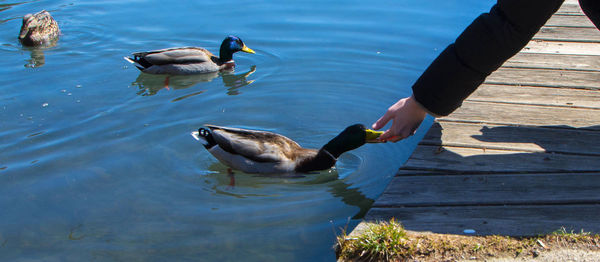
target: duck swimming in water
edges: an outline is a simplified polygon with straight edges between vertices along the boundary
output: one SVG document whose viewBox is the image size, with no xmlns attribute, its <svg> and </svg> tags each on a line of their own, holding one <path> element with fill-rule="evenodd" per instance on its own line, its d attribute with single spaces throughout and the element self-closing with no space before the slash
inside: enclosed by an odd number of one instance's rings
<svg viewBox="0 0 600 262">
<path fill-rule="evenodd" d="M 309 149 L 303 148 L 296 142 L 282 135 L 265 131 L 207 125 L 196 132 L 192 132 L 192 136 L 203 143 L 205 148 L 216 158 L 224 164 L 230 167 L 248 173 L 303 173 L 328 169 L 334 166 L 339 156 L 343 153 L 357 148 L 367 143 L 385 142 L 377 139 L 383 132 L 367 129 L 363 124 L 355 124 L 347 128 L 319 149 Z"/>
<path fill-rule="evenodd" d="M 18 38 L 24 46 L 39 46 L 50 45 L 56 42 L 59 36 L 60 32 L 57 22 L 52 17 L 49 12 L 43 10 L 34 14 L 28 14 L 23 17 L 22 26 Z"/>
<path fill-rule="evenodd" d="M 223 41 L 220 47 L 219 57 L 214 55 L 206 49 L 199 47 L 184 47 L 170 48 L 144 52 L 133 53 L 131 57 L 125 57 L 126 60 L 134 64 L 137 68 L 143 72 L 153 74 L 162 74 L 179 75 L 215 72 L 226 69 L 231 69 L 235 67 L 233 56 L 234 53 L 240 51 L 248 53 L 256 53 L 244 44 L 241 39 L 235 36 L 228 36 Z"/>
</svg>

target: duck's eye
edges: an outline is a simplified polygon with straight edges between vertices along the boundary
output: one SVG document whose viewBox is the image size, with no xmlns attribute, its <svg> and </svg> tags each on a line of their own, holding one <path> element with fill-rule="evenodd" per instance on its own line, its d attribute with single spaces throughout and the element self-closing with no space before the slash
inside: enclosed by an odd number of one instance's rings
<svg viewBox="0 0 600 262">
<path fill-rule="evenodd" d="M 241 47 L 236 41 L 232 41 L 230 44 L 230 49 L 232 50 L 236 50 L 241 48 Z"/>
</svg>

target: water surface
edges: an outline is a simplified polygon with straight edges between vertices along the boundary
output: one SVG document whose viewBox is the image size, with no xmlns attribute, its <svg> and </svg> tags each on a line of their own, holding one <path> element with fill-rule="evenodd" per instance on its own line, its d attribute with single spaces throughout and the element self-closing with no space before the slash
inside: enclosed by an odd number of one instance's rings
<svg viewBox="0 0 600 262">
<path fill-rule="evenodd" d="M 491 6 L 492 1 L 215 1 L 55 1 L 0 1 L 0 153 L 0 260 L 5 261 L 266 261 L 332 261 L 336 258 L 331 248 L 341 228 L 352 229 L 412 151 L 433 120 L 428 118 L 415 136 L 399 143 L 368 145 L 343 155 L 334 169 L 298 177 L 259 176 L 235 172 L 234 177 L 188 134 L 205 123 L 273 131 L 290 137 L 306 147 L 318 148 L 347 126 L 356 123 L 371 124 L 396 100 L 411 93 L 410 86 L 429 63 L 474 17 Z M 217 54 L 221 40 L 229 33 L 241 37 L 257 54 L 236 53 L 236 71 L 188 77 L 171 77 L 165 87 L 165 77 L 142 74 L 121 58 L 132 52 L 177 46 L 202 46 Z M 16 40 L 23 14 L 48 9 L 61 25 L 62 35 L 56 46 L 43 49 L 22 48 Z"/>
</svg>

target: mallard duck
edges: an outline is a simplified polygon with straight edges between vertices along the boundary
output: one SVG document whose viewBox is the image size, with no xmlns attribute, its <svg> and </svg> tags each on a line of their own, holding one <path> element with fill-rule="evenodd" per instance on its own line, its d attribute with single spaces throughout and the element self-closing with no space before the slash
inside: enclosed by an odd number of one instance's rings
<svg viewBox="0 0 600 262">
<path fill-rule="evenodd" d="M 305 173 L 313 171 L 324 170 L 334 166 L 339 156 L 343 153 L 357 148 L 367 143 L 384 142 L 377 139 L 383 132 L 367 129 L 363 124 L 356 124 L 348 127 L 325 145 L 319 149 L 306 149 L 287 137 L 272 132 L 207 125 L 196 132 L 192 132 L 192 136 L 203 143 L 204 147 L 216 158 L 229 167 L 248 173 Z"/>
<path fill-rule="evenodd" d="M 142 72 L 154 74 L 168 74 L 172 75 L 191 74 L 214 72 L 226 69 L 232 69 L 235 65 L 232 58 L 234 53 L 240 51 L 248 53 L 256 53 L 244 44 L 241 39 L 235 36 L 228 36 L 223 41 L 220 47 L 219 57 L 217 57 L 204 48 L 198 47 L 181 47 L 164 49 L 145 52 L 132 53 L 132 57 L 125 57 L 126 60 L 134 64 Z"/>
<path fill-rule="evenodd" d="M 22 26 L 18 38 L 23 45 L 28 46 L 33 46 L 48 45 L 57 41 L 60 32 L 58 24 L 52 17 L 49 12 L 43 10 L 35 14 L 28 14 L 23 17 Z"/>
</svg>

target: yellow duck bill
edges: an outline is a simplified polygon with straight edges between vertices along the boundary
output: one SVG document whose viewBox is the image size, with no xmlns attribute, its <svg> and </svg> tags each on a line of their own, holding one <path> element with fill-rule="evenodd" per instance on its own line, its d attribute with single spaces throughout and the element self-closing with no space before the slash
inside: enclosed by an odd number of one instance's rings
<svg viewBox="0 0 600 262">
<path fill-rule="evenodd" d="M 367 129 L 365 130 L 366 134 L 366 138 L 365 139 L 366 143 L 377 143 L 386 142 L 378 139 L 384 132 L 382 131 L 377 131 L 369 129 Z"/>
<path fill-rule="evenodd" d="M 245 46 L 243 46 L 241 51 L 248 53 L 255 54 L 255 51 L 251 49 L 244 45 Z"/>
</svg>

